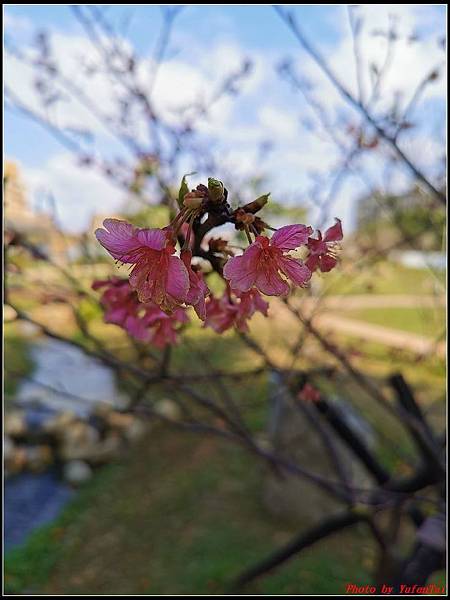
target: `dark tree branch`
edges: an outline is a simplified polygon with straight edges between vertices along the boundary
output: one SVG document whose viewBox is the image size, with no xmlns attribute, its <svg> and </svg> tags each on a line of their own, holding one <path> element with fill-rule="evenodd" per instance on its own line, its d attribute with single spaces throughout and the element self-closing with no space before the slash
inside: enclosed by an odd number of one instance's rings
<svg viewBox="0 0 450 600">
<path fill-rule="evenodd" d="M 315 543 L 366 519 L 363 515 L 350 511 L 339 515 L 336 515 L 324 520 L 298 536 L 285 546 L 276 551 L 258 564 L 239 575 L 232 585 L 232 591 L 238 591 L 245 585 L 266 574 L 312 545 Z"/>
</svg>

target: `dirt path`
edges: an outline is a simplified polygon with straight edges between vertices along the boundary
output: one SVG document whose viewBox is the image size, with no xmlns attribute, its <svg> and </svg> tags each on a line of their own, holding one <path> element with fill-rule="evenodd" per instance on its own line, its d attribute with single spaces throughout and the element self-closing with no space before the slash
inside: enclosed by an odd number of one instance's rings
<svg viewBox="0 0 450 600">
<path fill-rule="evenodd" d="M 319 302 L 324 308 L 329 309 L 350 310 L 372 308 L 433 308 L 445 306 L 445 296 L 433 296 L 389 295 L 367 295 L 332 296 L 323 299 L 307 298 L 302 301 L 304 305 L 313 307 Z"/>
<path fill-rule="evenodd" d="M 391 347 L 410 350 L 419 354 L 427 354 L 434 353 L 441 357 L 445 357 L 446 346 L 444 341 L 436 343 L 436 341 L 429 338 L 408 332 L 389 328 L 339 316 L 340 315 L 323 314 L 315 316 L 314 321 L 320 328 L 343 333 L 363 339 L 381 343 Z"/>
<path fill-rule="evenodd" d="M 419 354 L 435 354 L 441 357 L 445 357 L 445 341 L 437 342 L 432 338 L 394 328 L 390 328 L 346 317 L 344 312 L 361 309 L 406 308 L 410 309 L 433 308 L 445 307 L 446 301 L 444 296 L 378 295 L 371 295 L 332 296 L 325 298 L 317 298 L 311 297 L 301 299 L 298 304 L 305 315 L 312 315 L 316 310 L 318 314 L 314 315 L 314 323 L 322 329 L 343 333 L 350 336 L 380 343 L 393 348 L 406 349 Z"/>
</svg>

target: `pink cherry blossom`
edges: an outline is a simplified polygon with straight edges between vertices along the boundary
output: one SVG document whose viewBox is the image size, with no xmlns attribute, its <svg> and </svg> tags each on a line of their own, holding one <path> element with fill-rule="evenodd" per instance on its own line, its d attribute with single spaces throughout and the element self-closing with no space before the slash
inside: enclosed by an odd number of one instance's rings
<svg viewBox="0 0 450 600">
<path fill-rule="evenodd" d="M 302 389 L 298 395 L 299 399 L 308 402 L 319 402 L 321 397 L 319 391 L 309 383 L 305 383 Z"/>
<path fill-rule="evenodd" d="M 263 294 L 274 296 L 286 295 L 291 290 L 286 279 L 291 281 L 294 285 L 303 286 L 308 282 L 311 276 L 310 270 L 304 265 L 302 261 L 289 255 L 288 253 L 307 243 L 309 236 L 312 232 L 312 228 L 304 225 L 289 225 L 281 228 L 275 232 L 271 239 L 264 236 L 257 236 L 255 242 L 248 247 L 242 255 L 229 259 L 224 268 L 224 277 L 230 281 L 230 285 L 233 291 L 246 292 L 255 287 Z"/>
<path fill-rule="evenodd" d="M 147 303 L 141 310 L 143 313 L 128 317 L 125 326 L 130 335 L 143 342 L 146 342 L 160 349 L 178 343 L 179 325 L 183 324 L 189 321 L 184 308 L 177 308 L 169 315 L 152 303 Z"/>
<path fill-rule="evenodd" d="M 206 317 L 206 312 L 205 299 L 210 293 L 209 289 L 204 281 L 202 273 L 193 270 L 191 265 L 192 253 L 190 250 L 183 250 L 181 253 L 181 258 L 187 270 L 189 278 L 189 289 L 185 300 L 185 304 L 192 305 L 199 318 L 204 321 Z"/>
<path fill-rule="evenodd" d="M 133 337 L 143 342 L 149 343 L 158 348 L 162 348 L 169 344 L 175 344 L 178 340 L 179 325 L 188 322 L 188 318 L 183 308 L 177 308 L 169 315 L 163 311 L 154 302 L 140 303 L 136 292 L 132 289 L 128 280 L 114 277 L 107 280 L 94 282 L 91 287 L 96 290 L 104 288 L 100 301 L 105 308 L 104 320 L 108 323 L 113 323 L 122 327 Z"/>
<path fill-rule="evenodd" d="M 340 219 L 336 219 L 336 223 L 326 231 L 324 236 L 322 239 L 322 234 L 319 230 L 317 239 L 309 237 L 308 242 L 308 248 L 310 252 L 305 264 L 310 270 L 312 272 L 319 268 L 323 272 L 329 272 L 336 266 L 337 260 L 333 253 L 333 247 L 335 243 L 343 239 L 343 235 L 341 223 Z"/>
<path fill-rule="evenodd" d="M 237 294 L 240 300 L 238 306 L 238 312 L 235 321 L 236 328 L 241 331 L 248 331 L 248 326 L 247 321 L 253 316 L 256 311 L 260 312 L 267 317 L 269 305 L 266 301 L 264 301 L 257 289 L 253 288 L 250 291 Z"/>
<path fill-rule="evenodd" d="M 206 302 L 206 312 L 205 327 L 210 327 L 217 333 L 221 333 L 233 327 L 238 311 L 238 306 L 232 302 L 228 293 L 225 293 L 220 299 L 211 295 Z"/>
<path fill-rule="evenodd" d="M 178 343 L 178 336 L 179 330 L 178 325 L 188 322 L 189 320 L 184 309 L 182 308 L 177 308 L 171 315 L 163 314 L 154 324 L 150 331 L 150 335 L 149 342 L 156 347 L 161 349 L 169 345 L 173 345 Z"/>
<path fill-rule="evenodd" d="M 240 331 L 248 331 L 248 326 L 247 321 L 258 311 L 267 316 L 269 304 L 263 300 L 259 292 L 254 288 L 246 292 L 231 294 L 231 290 L 228 288 L 220 299 L 211 296 L 206 303 L 206 315 L 205 326 L 210 327 L 219 334 L 235 326 Z"/>
<path fill-rule="evenodd" d="M 105 309 L 104 317 L 105 323 L 112 323 L 125 327 L 125 322 L 129 316 L 135 315 L 136 311 L 139 306 L 139 302 L 136 294 L 130 287 L 128 280 L 113 277 L 106 280 L 97 280 L 93 282 L 92 287 L 95 290 L 106 288 L 102 295 L 100 300 Z"/>
<path fill-rule="evenodd" d="M 113 219 L 106 219 L 103 223 L 104 229 L 97 229 L 95 233 L 98 240 L 113 257 L 120 262 L 134 265 L 129 278 L 131 286 L 136 291 L 141 302 L 153 302 L 166 312 L 171 312 L 185 301 L 189 290 L 189 277 L 187 269 L 179 257 L 173 256 L 175 249 L 172 231 L 168 228 L 164 229 L 139 229 L 124 221 Z"/>
</svg>

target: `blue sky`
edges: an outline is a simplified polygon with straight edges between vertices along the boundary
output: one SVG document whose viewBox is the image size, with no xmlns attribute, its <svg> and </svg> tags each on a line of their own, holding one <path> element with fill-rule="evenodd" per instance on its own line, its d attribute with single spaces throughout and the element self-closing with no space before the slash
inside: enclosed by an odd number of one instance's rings
<svg viewBox="0 0 450 600">
<path fill-rule="evenodd" d="M 264 167 L 273 190 L 288 202 L 311 203 L 311 217 L 314 218 L 314 202 L 309 199 L 311 174 L 322 173 L 333 167 L 334 151 L 328 142 L 317 140 L 305 129 L 304 122 L 313 117 L 303 99 L 276 75 L 276 65 L 284 58 L 291 57 L 300 73 L 313 83 L 315 96 L 325 107 L 334 122 L 343 114 L 356 119 L 338 96 L 329 89 L 318 71 L 270 6 L 256 5 L 192 5 L 185 8 L 178 16 L 156 93 L 162 109 L 176 104 L 178 95 L 182 104 L 206 88 L 209 81 L 218 81 L 247 56 L 256 64 L 254 72 L 237 100 L 224 99 L 205 127 L 204 135 L 217 142 L 229 162 L 226 169 L 251 170 L 260 168 L 255 150 L 257 143 L 269 138 L 275 145 L 271 158 Z M 5 155 L 20 163 L 31 200 L 44 188 L 54 195 L 63 224 L 67 229 L 80 230 L 86 226 L 93 213 L 119 210 L 124 196 L 93 173 L 86 178 L 73 167 L 70 155 L 40 126 L 7 108 L 5 112 Z M 384 56 L 383 44 L 370 34 L 370 30 L 387 25 L 389 12 L 395 14 L 405 36 L 417 33 L 422 37 L 423 45 L 402 43 L 390 75 L 392 87 L 383 91 L 382 102 L 390 103 L 398 85 L 404 93 L 403 103 L 407 102 L 421 78 L 445 58 L 436 46 L 436 38 L 445 34 L 445 5 L 380 5 L 358 9 L 365 19 L 368 67 L 370 61 L 381 62 Z M 37 30 L 45 29 L 52 33 L 57 53 L 73 70 L 73 76 L 78 77 L 77 58 L 81 52 L 92 52 L 80 26 L 69 7 L 62 5 L 5 5 L 5 37 L 18 47 L 27 50 Z M 346 8 L 340 5 L 294 7 L 298 21 L 308 36 L 331 62 L 342 79 L 352 90 L 356 84 Z M 438 152 L 442 149 L 445 112 L 445 90 L 441 80 L 426 90 L 422 103 L 414 116 L 418 125 L 413 138 L 406 137 L 406 149 L 415 156 L 420 166 L 432 174 Z M 130 42 L 144 61 L 151 57 L 161 22 L 161 12 L 158 6 L 115 5 L 107 10 L 108 19 L 124 38 Z M 29 74 L 7 54 L 5 83 L 31 106 L 35 103 Z M 354 201 L 364 191 L 354 178 L 342 186 L 333 202 L 333 210 L 351 225 L 354 220 Z M 98 149 L 116 152 L 110 140 L 98 131 Z M 396 190 L 408 185 L 407 173 L 399 172 L 392 184 Z M 367 171 L 376 184 L 379 176 L 377 162 L 366 165 Z M 71 109 L 65 117 L 73 126 L 76 114 L 83 125 L 83 115 Z M 101 99 L 106 92 L 102 89 L 97 94 Z"/>
</svg>

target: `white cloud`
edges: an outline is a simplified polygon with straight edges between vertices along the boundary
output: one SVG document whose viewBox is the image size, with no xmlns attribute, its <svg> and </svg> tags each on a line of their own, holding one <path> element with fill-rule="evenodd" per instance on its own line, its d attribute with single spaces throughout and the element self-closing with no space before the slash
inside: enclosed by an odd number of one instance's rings
<svg viewBox="0 0 450 600">
<path fill-rule="evenodd" d="M 112 214 L 119 209 L 124 198 L 124 193 L 100 175 L 88 169 L 79 167 L 75 164 L 72 154 L 62 153 L 53 157 L 44 164 L 42 168 L 26 168 L 23 175 L 26 188 L 32 202 L 36 203 L 36 197 L 50 191 L 55 201 L 57 215 L 65 230 L 73 232 L 82 231 L 88 226 L 93 214 Z"/>
</svg>

